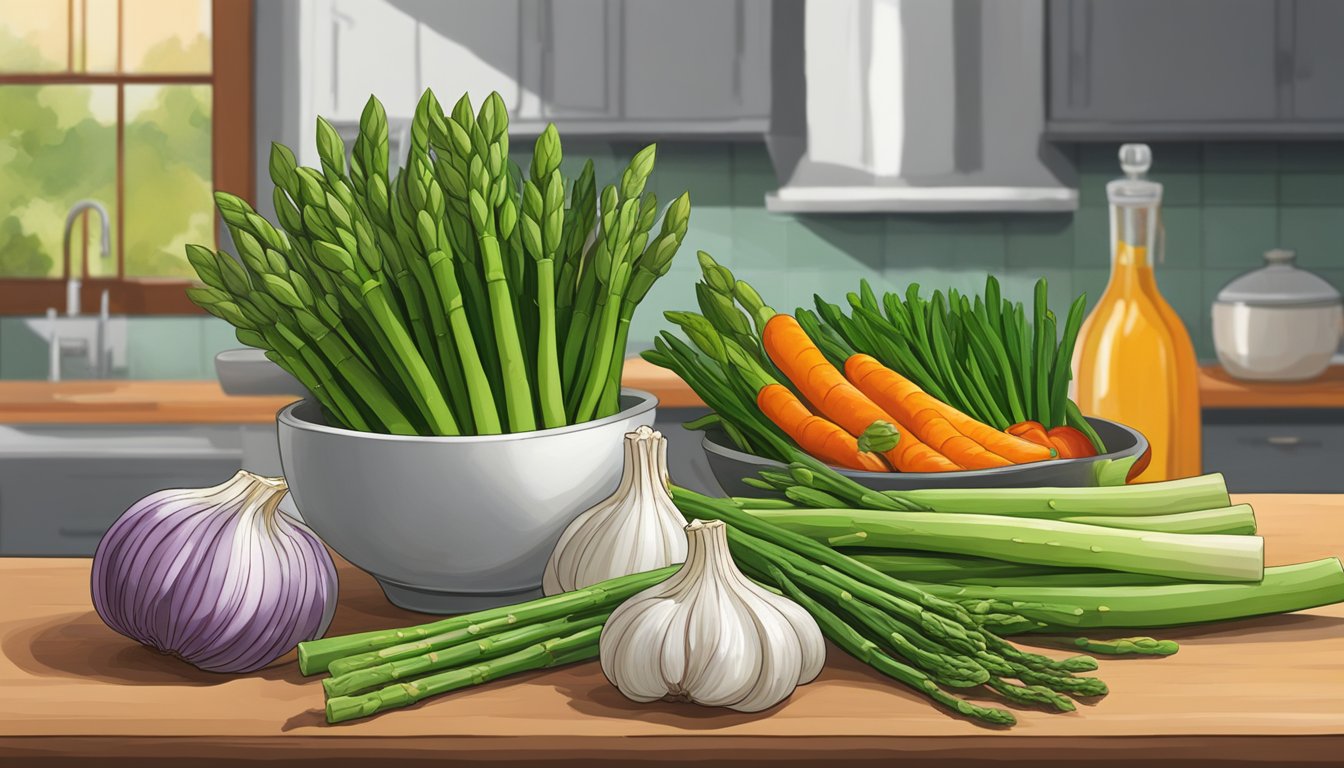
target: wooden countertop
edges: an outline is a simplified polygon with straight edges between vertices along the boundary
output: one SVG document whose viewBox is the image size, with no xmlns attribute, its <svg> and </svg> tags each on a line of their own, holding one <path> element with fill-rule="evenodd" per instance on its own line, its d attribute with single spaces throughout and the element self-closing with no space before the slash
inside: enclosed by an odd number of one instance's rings
<svg viewBox="0 0 1344 768">
<path fill-rule="evenodd" d="M 430 700 L 411 708 L 340 726 L 324 724 L 320 683 L 300 677 L 291 656 L 259 673 L 236 677 L 201 672 L 117 635 L 103 625 L 89 604 L 87 559 L 13 559 L 0 561 L 0 764 L 33 766 L 88 757 L 110 766 L 119 757 L 137 766 L 218 764 L 245 758 L 305 761 L 322 764 L 403 765 L 451 758 L 467 762 L 549 761 L 559 765 L 674 764 L 735 758 L 759 763 L 890 762 L 906 758 L 950 764 L 1121 766 L 1149 759 L 1205 765 L 1228 759 L 1271 765 L 1335 763 L 1344 753 L 1344 605 L 1218 625 L 1153 632 L 1182 642 L 1181 653 L 1169 658 L 1102 661 L 1100 672 L 1112 693 L 1070 714 L 1018 710 L 1019 725 L 1005 730 L 984 728 L 952 716 L 831 647 L 822 676 L 767 713 L 742 714 L 675 703 L 631 704 L 609 685 L 594 662 L 508 679 Z M 1256 495 L 1237 499 L 1255 504 L 1272 564 L 1344 554 L 1344 497 L 1329 495 Z M 369 576 L 342 565 L 340 606 L 330 631 L 340 633 L 411 624 L 424 619 L 387 604 Z"/>
<path fill-rule="evenodd" d="M 1344 366 L 1333 366 L 1318 378 L 1309 381 L 1292 383 L 1250 382 L 1232 378 L 1218 365 L 1202 366 L 1199 375 L 1201 407 L 1214 409 L 1287 408 L 1344 408 Z M 702 407 L 703 403 L 687 385 L 671 372 L 640 359 L 626 361 L 626 384 L 655 393 L 666 407 Z"/>
<path fill-rule="evenodd" d="M 38 381 L 0 381 L 0 424 L 65 423 L 270 423 L 279 409 L 296 398 L 289 396 L 226 396 L 215 381 L 161 381 L 105 380 L 50 383 Z M 1204 408 L 1344 408 L 1344 366 L 1333 367 L 1315 381 L 1289 384 L 1251 383 L 1231 379 L 1218 366 L 1207 366 L 1200 371 L 1201 402 Z M 704 403 L 674 374 L 636 357 L 626 361 L 623 384 L 655 393 L 663 408 L 702 407 Z"/>
<path fill-rule="evenodd" d="M 298 398 L 291 396 L 226 396 L 217 381 L 99 380 L 57 382 L 0 380 L 0 424 L 76 423 L 81 424 L 264 424 L 273 422 L 277 411 Z M 653 392 L 660 397 L 663 407 L 699 406 L 701 401 L 675 375 L 651 365 L 639 358 L 626 363 L 624 385 Z"/>
<path fill-rule="evenodd" d="M 57 382 L 27 381 L 0 381 L 0 424 L 67 423 L 94 424 L 150 424 L 173 423 L 211 424 L 260 424 L 273 422 L 278 410 L 297 399 L 293 396 L 233 396 L 225 394 L 217 381 L 90 380 Z"/>
<path fill-rule="evenodd" d="M 1200 394 L 1202 407 L 1222 409 L 1277 408 L 1344 408 L 1344 366 L 1331 366 L 1320 376 L 1309 381 L 1284 383 L 1243 381 L 1232 378 L 1220 366 L 1212 365 L 1200 369 Z"/>
</svg>

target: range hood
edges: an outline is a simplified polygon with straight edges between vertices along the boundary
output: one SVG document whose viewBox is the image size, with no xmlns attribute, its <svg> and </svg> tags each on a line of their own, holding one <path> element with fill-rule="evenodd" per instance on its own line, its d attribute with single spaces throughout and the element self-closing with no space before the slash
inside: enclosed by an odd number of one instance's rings
<svg viewBox="0 0 1344 768">
<path fill-rule="evenodd" d="M 769 148 L 782 187 L 766 197 L 768 210 L 784 212 L 1070 211 L 1077 208 L 1076 174 L 1064 154 L 1042 139 L 1045 116 L 1045 0 L 802 0 L 775 4 L 774 48 L 777 73 Z"/>
</svg>

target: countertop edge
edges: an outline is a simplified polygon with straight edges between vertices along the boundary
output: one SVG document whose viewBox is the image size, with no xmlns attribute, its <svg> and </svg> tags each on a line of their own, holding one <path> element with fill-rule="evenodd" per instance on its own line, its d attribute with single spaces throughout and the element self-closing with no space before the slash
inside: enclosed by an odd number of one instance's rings
<svg viewBox="0 0 1344 768">
<path fill-rule="evenodd" d="M 18 736 L 0 737 L 0 763 L 22 759 L 23 765 L 40 766 L 61 761 L 98 760 L 100 765 L 168 766 L 190 759 L 195 766 L 222 765 L 256 758 L 259 750 L 267 751 L 267 759 L 324 765 L 367 764 L 370 758 L 386 758 L 389 742 L 396 741 L 399 766 L 443 761 L 443 752 L 451 750 L 455 763 L 531 764 L 540 759 L 556 765 L 596 763 L 662 765 L 733 760 L 744 757 L 779 765 L 815 765 L 818 761 L 873 764 L 903 757 L 965 765 L 981 761 L 998 766 L 1077 765 L 1080 750 L 1087 750 L 1089 767 L 1132 765 L 1134 760 L 1160 759 L 1163 765 L 1208 765 L 1235 757 L 1242 764 L 1309 766 L 1336 764 L 1344 741 L 1344 734 L 1309 735 L 1161 736 L 1021 736 L 1005 734 L 988 743 L 983 736 L 740 736 L 736 735 L 571 737 L 347 736 L 333 735 L 278 735 L 271 737 L 214 737 Z"/>
</svg>

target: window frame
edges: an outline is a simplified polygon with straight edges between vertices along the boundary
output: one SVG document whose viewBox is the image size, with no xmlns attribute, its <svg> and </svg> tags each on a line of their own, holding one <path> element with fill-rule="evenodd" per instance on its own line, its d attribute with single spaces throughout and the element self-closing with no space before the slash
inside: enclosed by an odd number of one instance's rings
<svg viewBox="0 0 1344 768">
<path fill-rule="evenodd" d="M 253 26 L 254 0 L 212 0 L 212 72 L 200 75 L 152 74 L 29 73 L 0 74 L 0 85 L 182 83 L 212 85 L 212 186 L 217 190 L 229 192 L 255 204 L 255 168 L 253 106 Z M 184 290 L 195 282 L 187 278 L 87 277 L 87 257 L 77 260 L 83 283 L 80 312 L 98 313 L 101 292 L 108 289 L 110 313 L 133 315 L 200 315 L 205 313 L 188 299 Z M 69 265 L 63 265 L 60 278 L 0 277 L 0 316 L 40 315 L 52 307 L 64 312 Z M 120 204 L 113 225 L 120 274 L 124 263 L 124 204 Z M 119 159 L 117 171 L 118 202 L 124 202 L 124 168 L 121 163 L 124 121 L 118 120 L 116 139 Z M 118 89 L 118 114 L 120 119 L 125 89 Z M 219 236 L 219 224 L 216 216 L 216 240 Z"/>
</svg>

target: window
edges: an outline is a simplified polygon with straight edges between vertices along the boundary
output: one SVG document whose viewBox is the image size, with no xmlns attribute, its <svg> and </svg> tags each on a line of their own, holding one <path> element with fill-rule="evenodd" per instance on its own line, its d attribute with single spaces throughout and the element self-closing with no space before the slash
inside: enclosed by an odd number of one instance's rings
<svg viewBox="0 0 1344 768">
<path fill-rule="evenodd" d="M 65 280 L 71 272 L 83 278 L 82 311 L 96 311 L 102 289 L 108 289 L 113 312 L 147 314 L 198 313 L 182 292 L 192 273 L 183 253 L 186 243 L 214 244 L 218 233 L 211 192 L 219 188 L 253 200 L 251 60 L 252 0 L 0 0 L 0 314 L 39 314 L 49 307 L 65 308 Z M 102 257 L 100 216 L 88 209 L 76 220 L 71 238 L 70 264 L 63 263 L 63 227 L 72 205 L 88 198 L 102 203 L 110 218 L 109 251 Z"/>
</svg>

